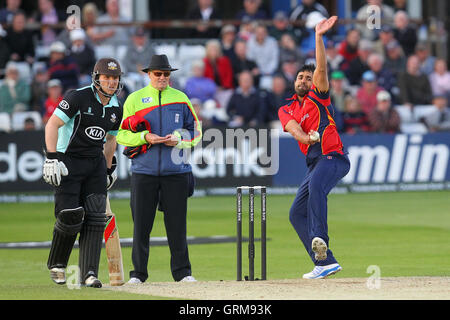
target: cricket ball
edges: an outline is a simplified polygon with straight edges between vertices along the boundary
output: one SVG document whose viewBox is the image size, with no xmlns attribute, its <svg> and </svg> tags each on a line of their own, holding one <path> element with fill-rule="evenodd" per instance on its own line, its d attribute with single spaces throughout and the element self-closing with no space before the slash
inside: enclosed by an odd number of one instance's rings
<svg viewBox="0 0 450 320">
<path fill-rule="evenodd" d="M 320 137 L 319 133 L 316 131 L 313 132 L 309 135 L 311 140 L 314 141 L 319 141 Z"/>
</svg>

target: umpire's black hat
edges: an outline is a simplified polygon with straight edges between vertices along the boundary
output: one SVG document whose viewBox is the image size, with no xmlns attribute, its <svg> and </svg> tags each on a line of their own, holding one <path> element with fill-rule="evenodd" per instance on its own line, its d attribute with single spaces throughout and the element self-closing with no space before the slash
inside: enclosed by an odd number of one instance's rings
<svg viewBox="0 0 450 320">
<path fill-rule="evenodd" d="M 171 67 L 169 63 L 168 59 L 166 55 L 162 54 L 163 55 L 153 55 L 151 59 L 150 64 L 147 68 L 141 70 L 146 73 L 149 71 L 153 70 L 170 71 L 175 71 L 179 69 L 173 68 Z"/>
</svg>

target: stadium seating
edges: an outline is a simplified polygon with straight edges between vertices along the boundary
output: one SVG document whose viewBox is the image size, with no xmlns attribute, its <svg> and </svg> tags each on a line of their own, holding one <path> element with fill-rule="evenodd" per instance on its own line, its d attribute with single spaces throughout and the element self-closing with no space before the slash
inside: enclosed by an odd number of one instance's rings
<svg viewBox="0 0 450 320">
<path fill-rule="evenodd" d="M 11 130 L 11 119 L 9 114 L 5 112 L 1 112 L 0 115 L 0 132 L 10 132 Z"/>
<path fill-rule="evenodd" d="M 400 128 L 400 129 L 402 133 L 411 134 L 426 134 L 428 131 L 425 125 L 421 123 L 415 122 L 417 123 L 401 123 Z"/>
<path fill-rule="evenodd" d="M 40 130 L 43 127 L 41 115 L 36 111 L 29 111 L 25 112 L 17 112 L 12 114 L 11 121 L 11 126 L 12 130 L 17 131 L 23 130 L 24 129 L 24 125 L 25 119 L 30 118 L 34 120 L 36 130 Z"/>
</svg>

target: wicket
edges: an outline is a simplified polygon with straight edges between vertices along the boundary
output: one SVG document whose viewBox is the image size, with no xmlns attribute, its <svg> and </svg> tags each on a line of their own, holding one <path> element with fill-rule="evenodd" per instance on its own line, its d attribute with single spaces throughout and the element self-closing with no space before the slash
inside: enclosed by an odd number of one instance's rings
<svg viewBox="0 0 450 320">
<path fill-rule="evenodd" d="M 249 242 L 248 247 L 249 269 L 248 281 L 255 281 L 254 271 L 255 249 L 254 240 L 255 242 L 254 233 L 254 223 L 255 219 L 254 210 L 254 206 L 255 190 L 260 190 L 261 196 L 261 280 L 266 280 L 266 213 L 266 186 L 241 186 L 237 188 L 236 198 L 237 206 L 237 281 L 242 281 L 242 190 L 248 190 L 249 194 Z"/>
</svg>

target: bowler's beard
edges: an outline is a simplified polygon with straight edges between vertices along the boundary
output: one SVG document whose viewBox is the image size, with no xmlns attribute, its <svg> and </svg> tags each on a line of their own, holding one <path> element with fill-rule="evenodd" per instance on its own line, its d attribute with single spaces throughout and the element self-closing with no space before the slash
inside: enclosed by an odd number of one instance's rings
<svg viewBox="0 0 450 320">
<path fill-rule="evenodd" d="M 309 89 L 306 89 L 295 87 L 295 91 L 297 95 L 298 96 L 302 98 L 308 93 Z"/>
</svg>

